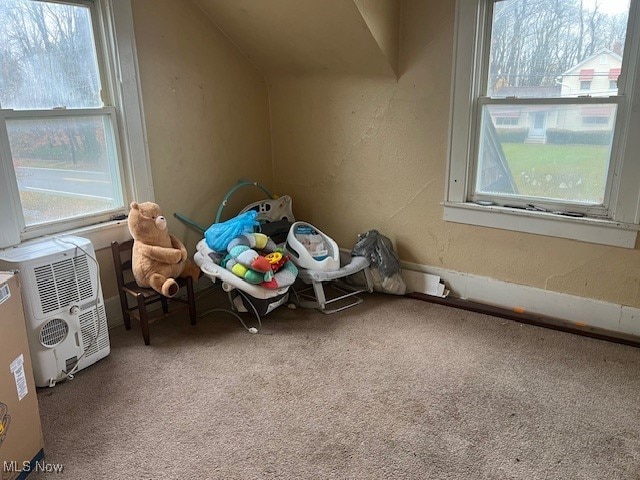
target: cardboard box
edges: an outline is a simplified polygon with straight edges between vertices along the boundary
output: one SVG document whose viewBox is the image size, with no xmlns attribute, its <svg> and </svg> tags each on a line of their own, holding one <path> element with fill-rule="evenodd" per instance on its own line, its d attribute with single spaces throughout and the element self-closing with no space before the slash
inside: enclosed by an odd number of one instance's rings
<svg viewBox="0 0 640 480">
<path fill-rule="evenodd" d="M 36 469 L 36 465 L 44 456 L 43 438 L 36 392 L 28 343 L 19 279 L 16 273 L 0 272 L 0 479 L 5 480 L 21 479 Z"/>
</svg>

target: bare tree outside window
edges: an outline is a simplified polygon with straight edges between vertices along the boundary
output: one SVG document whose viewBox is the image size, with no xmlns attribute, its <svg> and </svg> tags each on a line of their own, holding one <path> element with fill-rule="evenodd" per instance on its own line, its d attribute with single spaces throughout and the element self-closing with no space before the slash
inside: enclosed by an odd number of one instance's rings
<svg viewBox="0 0 640 480">
<path fill-rule="evenodd" d="M 494 3 L 489 71 L 488 96 L 503 96 L 500 90 L 506 87 L 553 87 L 558 85 L 564 73 L 604 48 L 621 57 L 624 47 L 628 17 L 629 1 L 607 1 L 618 5 L 618 11 L 602 8 L 606 1 L 570 0 L 505 0 Z"/>
<path fill-rule="evenodd" d="M 4 108 L 18 109 L 81 108 L 103 107 L 100 92 L 101 88 L 89 9 L 85 7 L 35 1 L 15 0 L 3 0 L 0 4 L 0 57 L 3 67 L 0 73 L 0 105 Z"/>
<path fill-rule="evenodd" d="M 0 5 L 0 102 L 26 227 L 49 222 L 90 215 L 120 208 L 123 203 L 119 174 L 114 109 L 104 105 L 97 50 L 93 29 L 91 8 L 87 5 L 28 0 L 1 0 Z"/>
</svg>

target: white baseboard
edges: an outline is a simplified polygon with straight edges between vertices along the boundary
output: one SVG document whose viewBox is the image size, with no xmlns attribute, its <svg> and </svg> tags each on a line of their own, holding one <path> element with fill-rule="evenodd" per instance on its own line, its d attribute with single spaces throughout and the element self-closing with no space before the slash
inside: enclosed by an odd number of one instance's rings
<svg viewBox="0 0 640 480">
<path fill-rule="evenodd" d="M 440 276 L 454 297 L 503 308 L 521 313 L 525 311 L 566 321 L 582 327 L 589 326 L 640 337 L 640 309 L 622 305 L 520 285 L 456 271 L 406 262 L 402 262 L 402 275 L 409 291 L 425 293 L 426 273 Z M 118 295 L 104 300 L 109 329 L 124 324 Z M 203 278 L 195 285 L 197 290 L 210 286 L 210 281 Z"/>
<path fill-rule="evenodd" d="M 515 311 L 519 313 L 528 312 L 567 321 L 581 327 L 588 326 L 631 335 L 640 336 L 640 309 L 607 302 L 520 285 L 456 271 L 406 262 L 401 262 L 402 274 L 409 291 L 422 293 L 426 284 L 425 274 L 439 275 L 451 292 L 451 296 Z"/>
</svg>

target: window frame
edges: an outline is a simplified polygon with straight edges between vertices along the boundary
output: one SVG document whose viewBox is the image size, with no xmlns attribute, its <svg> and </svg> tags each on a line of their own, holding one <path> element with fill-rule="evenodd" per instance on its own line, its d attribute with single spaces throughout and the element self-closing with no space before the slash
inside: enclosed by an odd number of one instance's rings
<svg viewBox="0 0 640 480">
<path fill-rule="evenodd" d="M 619 82 L 620 94 L 612 97 L 580 97 L 579 102 L 574 98 L 534 99 L 534 104 L 558 104 L 583 103 L 587 104 L 616 103 L 618 109 L 610 167 L 608 196 L 605 200 L 605 207 L 582 207 L 582 217 L 576 217 L 531 209 L 506 207 L 480 195 L 474 195 L 476 152 L 482 105 L 506 103 L 503 99 L 483 97 L 486 86 L 483 58 L 488 58 L 491 29 L 491 0 L 457 0 L 456 9 L 447 175 L 443 218 L 448 221 L 558 237 L 630 248 L 635 247 L 640 220 L 640 166 L 633 159 L 633 153 L 640 151 L 639 136 L 627 133 L 640 130 L 640 63 L 638 56 L 640 49 L 640 0 L 631 0 L 627 38 Z M 530 104 L 532 99 L 521 98 L 514 103 Z M 527 197 L 520 199 L 521 207 L 527 207 Z M 518 199 L 510 199 L 509 204 L 518 204 Z"/>
<path fill-rule="evenodd" d="M 130 0 L 46 0 L 53 3 L 74 4 L 90 8 L 101 82 L 104 107 L 98 109 L 36 110 L 3 110 L 2 116 L 28 116 L 33 112 L 51 116 L 70 116 L 99 111 L 114 118 L 113 127 L 118 158 L 119 181 L 123 200 L 123 207 L 103 213 L 47 223 L 29 228 L 25 227 L 15 173 L 12 163 L 5 122 L 0 122 L 0 222 L 0 248 L 17 245 L 28 240 L 52 234 L 79 233 L 97 241 L 96 248 L 107 246 L 107 238 L 100 232 L 108 232 L 108 236 L 121 238 L 126 225 L 114 219 L 128 211 L 128 203 L 134 199 L 154 201 L 154 196 L 146 135 L 133 23 L 133 17 Z M 114 233 L 114 228 L 118 228 L 118 233 Z"/>
</svg>

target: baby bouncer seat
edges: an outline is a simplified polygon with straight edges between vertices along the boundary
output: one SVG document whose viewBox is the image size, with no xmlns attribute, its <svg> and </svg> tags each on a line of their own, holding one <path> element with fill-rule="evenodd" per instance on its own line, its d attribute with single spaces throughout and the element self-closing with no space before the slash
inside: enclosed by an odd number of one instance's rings
<svg viewBox="0 0 640 480">
<path fill-rule="evenodd" d="M 204 275 L 210 279 L 213 283 L 220 282 L 223 291 L 227 293 L 231 307 L 236 312 L 248 312 L 255 317 L 260 328 L 262 317 L 266 315 L 279 306 L 287 302 L 289 298 L 289 286 L 271 289 L 249 283 L 219 264 L 215 259 L 217 255 L 208 245 L 204 238 L 197 243 L 194 258 L 195 263 L 200 267 Z M 257 333 L 257 329 L 247 327 L 241 317 L 236 317 L 250 332 Z"/>
<path fill-rule="evenodd" d="M 308 287 L 299 289 L 293 289 L 293 301 L 298 305 L 305 308 L 315 308 L 326 314 L 335 313 L 362 303 L 363 299 L 357 295 L 366 292 L 373 293 L 373 281 L 369 268 L 369 261 L 363 256 L 352 256 L 345 252 L 341 252 L 336 242 L 330 237 L 312 225 L 302 221 L 297 221 L 291 225 L 286 241 L 285 250 L 294 264 L 298 265 L 298 278 Z M 329 288 L 338 294 L 329 297 L 325 291 L 325 287 Z M 361 277 L 360 284 L 347 283 L 351 280 L 355 280 L 357 276 Z"/>
<path fill-rule="evenodd" d="M 225 196 L 217 212 L 214 223 L 208 229 L 179 214 L 173 214 L 179 219 L 206 236 L 197 243 L 194 260 L 203 272 L 214 284 L 219 282 L 224 292 L 226 291 L 232 310 L 214 309 L 209 311 L 221 310 L 233 314 L 250 333 L 258 333 L 258 328 L 249 328 L 236 312 L 248 312 L 254 316 L 261 328 L 261 318 L 289 300 L 289 288 L 297 274 L 297 267 L 285 264 L 289 260 L 282 258 L 281 254 L 271 250 L 270 263 L 278 263 L 278 268 L 283 268 L 268 282 L 249 281 L 249 276 L 239 276 L 238 270 L 228 261 L 222 261 L 228 240 L 222 240 L 233 232 L 233 237 L 248 239 L 252 238 L 248 224 L 256 225 L 261 235 L 267 238 L 270 244 L 275 248 L 279 236 L 286 235 L 289 226 L 294 219 L 291 207 L 291 197 L 286 195 L 278 197 L 273 195 L 263 186 L 256 182 L 240 181 Z M 268 198 L 251 204 L 242 209 L 239 215 L 225 222 L 221 222 L 222 212 L 234 192 L 243 187 L 255 186 L 267 194 Z M 253 251 L 254 244 L 249 248 L 244 241 L 245 247 L 239 246 L 239 252 Z M 234 258 L 233 263 L 237 263 L 238 258 Z"/>
</svg>

